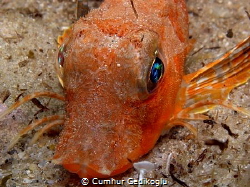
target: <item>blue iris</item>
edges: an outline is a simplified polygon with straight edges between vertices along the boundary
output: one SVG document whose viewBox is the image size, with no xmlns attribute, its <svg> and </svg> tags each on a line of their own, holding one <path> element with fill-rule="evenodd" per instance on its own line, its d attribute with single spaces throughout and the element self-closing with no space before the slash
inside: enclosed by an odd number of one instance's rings
<svg viewBox="0 0 250 187">
<path fill-rule="evenodd" d="M 58 56 L 58 61 L 59 65 L 63 67 L 64 61 L 64 53 L 65 49 L 63 44 L 59 49 Z"/>
<path fill-rule="evenodd" d="M 155 84 L 159 81 L 163 74 L 164 68 L 163 62 L 157 57 L 156 57 L 154 62 L 151 68 L 150 77 L 150 81 L 154 84 Z"/>
</svg>

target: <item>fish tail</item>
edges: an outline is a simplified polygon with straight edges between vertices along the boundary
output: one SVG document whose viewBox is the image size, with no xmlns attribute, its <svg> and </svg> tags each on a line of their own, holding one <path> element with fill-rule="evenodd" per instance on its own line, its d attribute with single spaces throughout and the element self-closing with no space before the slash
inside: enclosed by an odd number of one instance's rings
<svg viewBox="0 0 250 187">
<path fill-rule="evenodd" d="M 204 116 L 203 113 L 219 105 L 235 110 L 244 114 L 250 116 L 250 112 L 243 108 L 234 105 L 226 100 L 228 96 L 232 89 L 247 82 L 250 78 L 250 36 L 249 36 L 235 47 L 218 59 L 213 62 L 208 64 L 199 70 L 193 73 L 185 75 L 180 89 L 178 95 L 176 103 L 176 108 L 175 115 L 173 118 L 174 120 L 179 119 L 183 119 L 188 120 L 195 119 L 200 120 Z"/>
</svg>

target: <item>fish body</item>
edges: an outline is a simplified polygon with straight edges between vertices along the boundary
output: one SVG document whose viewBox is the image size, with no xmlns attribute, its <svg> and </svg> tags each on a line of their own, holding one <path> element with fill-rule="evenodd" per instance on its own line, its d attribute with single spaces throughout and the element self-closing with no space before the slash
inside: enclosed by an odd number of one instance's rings
<svg viewBox="0 0 250 187">
<path fill-rule="evenodd" d="M 182 80 L 184 63 L 188 48 L 188 16 L 184 0 L 161 0 L 157 1 L 151 0 L 146 1 L 140 0 L 107 0 L 97 9 L 92 11 L 85 17 L 79 19 L 65 35 L 58 40 L 60 44 L 58 74 L 60 81 L 65 89 L 66 107 L 66 118 L 64 128 L 60 136 L 59 143 L 54 158 L 54 162 L 62 165 L 70 171 L 76 173 L 81 177 L 107 177 L 121 173 L 132 167 L 132 163 L 151 150 L 164 129 L 168 129 L 166 125 L 174 115 L 176 98 Z"/>
</svg>

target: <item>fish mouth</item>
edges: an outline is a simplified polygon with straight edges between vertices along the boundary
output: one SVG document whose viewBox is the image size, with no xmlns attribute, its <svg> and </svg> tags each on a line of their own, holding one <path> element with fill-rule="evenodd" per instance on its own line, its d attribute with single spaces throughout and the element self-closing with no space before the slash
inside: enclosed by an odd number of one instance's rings
<svg viewBox="0 0 250 187">
<path fill-rule="evenodd" d="M 122 167 L 118 169 L 112 171 L 106 168 L 104 168 L 101 166 L 96 166 L 84 163 L 65 163 L 65 161 L 64 160 L 62 164 L 62 159 L 60 158 L 56 158 L 52 160 L 52 163 L 56 164 L 60 164 L 64 166 L 63 167 L 72 173 L 76 173 L 80 178 L 95 178 L 93 177 L 101 178 L 105 178 L 119 174 L 124 172 L 128 169 L 132 167 L 132 163 L 129 162 Z"/>
<path fill-rule="evenodd" d="M 113 176 L 121 173 L 132 167 L 132 162 L 138 158 L 141 154 L 140 150 L 141 132 L 139 127 L 135 129 L 135 124 L 124 119 L 124 122 L 112 121 L 103 120 L 98 122 L 89 120 L 84 115 L 84 118 L 74 118 L 66 120 L 65 127 L 61 133 L 56 151 L 53 159 L 53 163 L 61 165 L 70 172 L 78 174 L 81 178 L 88 177 L 98 177 L 103 178 Z M 85 121 L 84 125 L 78 125 Z"/>
</svg>

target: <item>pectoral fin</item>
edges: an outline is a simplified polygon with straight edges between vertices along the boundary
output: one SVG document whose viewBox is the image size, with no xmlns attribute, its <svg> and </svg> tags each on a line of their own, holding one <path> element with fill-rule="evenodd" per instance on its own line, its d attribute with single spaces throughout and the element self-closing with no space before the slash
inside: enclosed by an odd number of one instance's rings
<svg viewBox="0 0 250 187">
<path fill-rule="evenodd" d="M 193 73 L 184 76 L 182 84 L 177 97 L 175 115 L 172 121 L 179 119 L 191 120 L 195 119 L 199 120 L 206 117 L 201 113 L 203 113 L 219 105 L 235 110 L 244 114 L 250 116 L 250 112 L 243 108 L 234 105 L 226 100 L 228 96 L 232 89 L 247 82 L 250 78 L 250 36 L 249 36 L 235 47 L 220 58 L 211 63 L 210 63 L 199 70 Z"/>
</svg>

